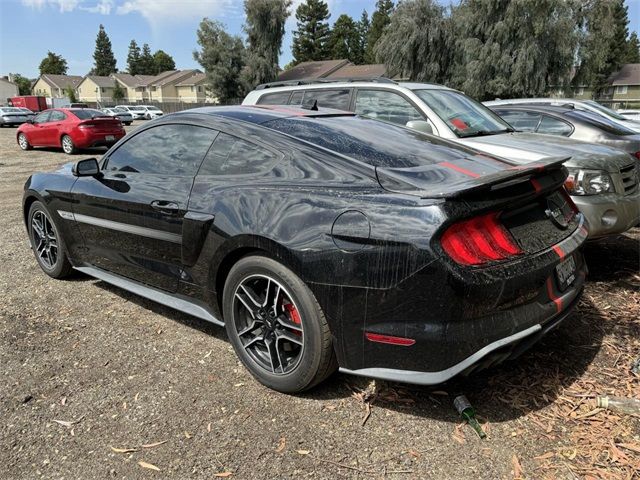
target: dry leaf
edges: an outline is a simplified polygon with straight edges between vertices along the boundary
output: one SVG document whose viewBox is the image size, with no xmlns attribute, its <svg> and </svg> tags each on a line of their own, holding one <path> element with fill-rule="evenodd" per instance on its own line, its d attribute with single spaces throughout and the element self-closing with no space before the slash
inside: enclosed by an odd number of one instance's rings
<svg viewBox="0 0 640 480">
<path fill-rule="evenodd" d="M 136 448 L 118 448 L 110 446 L 111 450 L 117 453 L 129 453 L 138 451 L 138 449 Z"/>
<path fill-rule="evenodd" d="M 233 385 L 235 386 L 233 387 L 240 387 L 246 385 L 243 383 L 238 383 Z"/>
<path fill-rule="evenodd" d="M 555 456 L 555 452 L 548 452 L 540 456 L 534 457 L 535 460 L 543 460 L 554 457 Z"/>
<path fill-rule="evenodd" d="M 138 464 L 140 466 L 144 468 L 151 469 L 151 470 L 160 471 L 160 470 L 161 469 L 154 465 L 143 461 L 139 461 Z"/>
<path fill-rule="evenodd" d="M 233 473 L 229 471 L 224 471 L 226 472 L 222 472 L 214 474 L 214 477 L 225 478 L 230 476 L 234 474 Z"/>
<path fill-rule="evenodd" d="M 297 450 L 296 452 L 301 455 L 307 455 L 311 453 L 309 450 Z"/>
<path fill-rule="evenodd" d="M 281 437 L 279 441 L 279 443 L 275 451 L 279 453 L 283 451 L 286 445 L 286 439 L 285 437 Z"/>
<path fill-rule="evenodd" d="M 512 458 L 513 470 L 515 480 L 516 479 L 524 478 L 522 468 L 520 463 L 519 460 L 515 454 L 514 454 Z"/>
<path fill-rule="evenodd" d="M 192 438 L 192 434 L 188 433 L 190 432 L 184 431 L 184 434 L 185 438 L 190 439 Z"/>
<path fill-rule="evenodd" d="M 210 432 L 211 432 L 211 422 L 209 422 L 207 426 L 207 431 Z"/>
<path fill-rule="evenodd" d="M 141 446 L 141 447 L 146 449 L 151 448 L 167 443 L 167 440 L 163 440 L 165 441 L 154 442 L 156 443 L 145 444 Z"/>
<path fill-rule="evenodd" d="M 61 401 L 61 405 L 64 406 L 66 405 L 66 402 L 67 398 L 66 397 L 62 397 Z"/>
</svg>

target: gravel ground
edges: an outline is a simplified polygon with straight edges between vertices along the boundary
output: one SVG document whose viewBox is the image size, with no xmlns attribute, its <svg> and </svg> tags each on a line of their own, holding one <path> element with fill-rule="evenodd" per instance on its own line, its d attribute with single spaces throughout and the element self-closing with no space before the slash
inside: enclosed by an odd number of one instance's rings
<svg viewBox="0 0 640 480">
<path fill-rule="evenodd" d="M 595 420 L 606 426 L 606 415 L 581 401 L 567 414 L 563 402 L 571 395 L 588 399 L 596 393 L 640 396 L 640 379 L 628 372 L 632 362 L 640 355 L 639 231 L 587 246 L 592 279 L 577 313 L 520 360 L 437 388 L 422 388 L 368 380 L 337 374 L 305 395 L 289 396 L 272 392 L 254 381 L 238 362 L 223 330 L 79 274 L 67 281 L 54 281 L 40 271 L 29 248 L 21 216 L 22 185 L 31 172 L 54 168 L 73 159 L 102 154 L 102 149 L 71 158 L 54 149 L 22 152 L 15 143 L 16 128 L 0 130 L 0 294 L 0 477 L 11 479 L 172 478 L 443 478 L 587 478 L 588 467 L 631 478 L 638 474 L 640 420 L 630 416 L 615 417 L 612 428 L 599 434 L 605 445 L 614 444 L 625 459 L 590 457 L 580 432 Z M 482 442 L 468 426 L 461 424 L 451 405 L 452 396 L 463 391 L 475 406 L 490 435 Z M 575 413 L 583 410 L 591 413 L 585 420 Z"/>
</svg>

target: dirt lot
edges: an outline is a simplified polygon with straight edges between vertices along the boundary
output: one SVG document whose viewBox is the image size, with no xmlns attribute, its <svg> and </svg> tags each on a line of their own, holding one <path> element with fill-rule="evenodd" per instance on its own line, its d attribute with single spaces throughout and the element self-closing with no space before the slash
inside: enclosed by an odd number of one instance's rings
<svg viewBox="0 0 640 480">
<path fill-rule="evenodd" d="M 30 252 L 21 217 L 22 187 L 30 172 L 54 168 L 73 159 L 53 150 L 21 152 L 15 143 L 15 129 L 0 129 L 0 373 L 0 477 L 9 479 L 172 478 L 439 478 L 640 478 L 640 418 L 593 409 L 596 393 L 640 398 L 640 377 L 629 372 L 632 364 L 640 355 L 640 231 L 589 245 L 586 252 L 591 278 L 577 313 L 517 362 L 433 389 L 366 380 L 338 374 L 307 394 L 288 397 L 260 386 L 239 364 L 222 329 L 136 297 L 104 283 L 79 275 L 68 281 L 54 281 L 41 272 Z M 458 419 L 450 403 L 457 393 L 465 393 L 477 409 L 489 437 L 482 441 Z"/>
</svg>

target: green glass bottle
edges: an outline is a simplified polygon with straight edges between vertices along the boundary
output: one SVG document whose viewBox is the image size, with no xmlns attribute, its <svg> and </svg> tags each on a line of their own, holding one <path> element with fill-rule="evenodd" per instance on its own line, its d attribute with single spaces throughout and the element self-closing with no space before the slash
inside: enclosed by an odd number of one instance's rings
<svg viewBox="0 0 640 480">
<path fill-rule="evenodd" d="M 486 434 L 477 420 L 475 416 L 475 411 L 473 407 L 468 400 L 464 395 L 459 395 L 454 400 L 454 406 L 460 415 L 476 432 L 481 439 L 486 438 Z"/>
</svg>

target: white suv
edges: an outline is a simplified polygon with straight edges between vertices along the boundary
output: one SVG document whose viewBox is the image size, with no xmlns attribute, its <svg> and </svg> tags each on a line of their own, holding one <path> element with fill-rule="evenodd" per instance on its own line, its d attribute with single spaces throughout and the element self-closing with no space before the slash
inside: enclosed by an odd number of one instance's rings
<svg viewBox="0 0 640 480">
<path fill-rule="evenodd" d="M 562 137 L 515 131 L 509 124 L 482 104 L 456 90 L 437 84 L 405 82 L 398 83 L 387 79 L 372 81 L 297 81 L 266 84 L 249 93 L 243 101 L 243 105 L 299 105 L 310 106 L 315 103 L 319 107 L 343 110 L 446 138 L 477 150 L 501 157 L 515 164 L 524 164 L 550 157 L 571 157 L 565 164 L 569 171 L 569 181 L 566 185 L 574 200 L 589 221 L 591 238 L 621 233 L 638 224 L 640 217 L 640 192 L 636 159 L 626 152 L 601 145 L 577 141 Z"/>
</svg>

